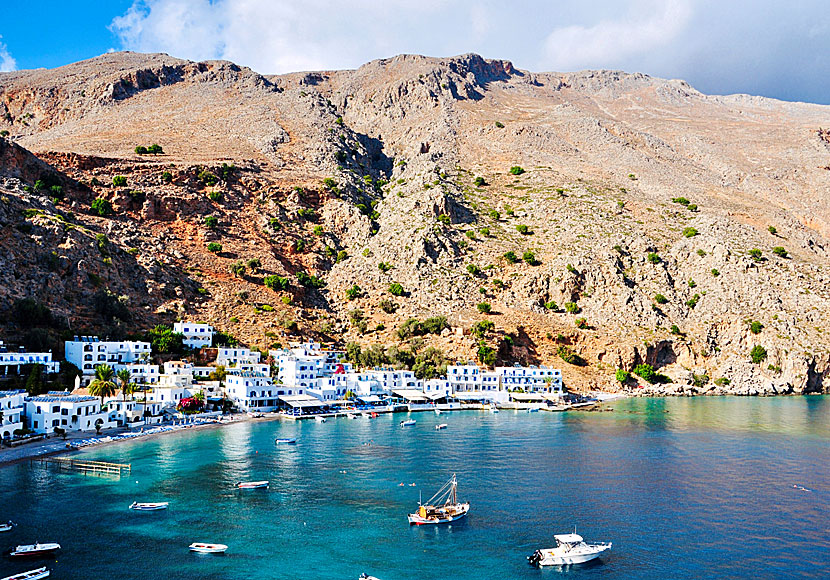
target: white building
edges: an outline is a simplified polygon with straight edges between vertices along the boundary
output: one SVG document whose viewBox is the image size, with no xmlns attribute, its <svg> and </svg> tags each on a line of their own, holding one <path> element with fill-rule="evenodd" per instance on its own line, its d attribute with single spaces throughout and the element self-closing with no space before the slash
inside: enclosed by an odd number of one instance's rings
<svg viewBox="0 0 830 580">
<path fill-rule="evenodd" d="M 101 364 L 107 364 L 113 367 L 120 364 L 140 362 L 145 363 L 149 361 L 151 353 L 151 346 L 149 342 L 135 341 L 102 341 L 96 336 L 75 336 L 73 341 L 65 341 L 65 357 L 67 361 L 78 367 L 88 380 L 90 376 L 94 374 L 95 367 Z"/>
<path fill-rule="evenodd" d="M 341 358 L 345 355 L 345 351 L 340 351 L 323 349 L 319 343 L 310 342 L 301 344 L 293 344 L 290 348 L 268 352 L 278 367 L 277 382 L 297 391 L 293 394 L 303 394 L 302 391 L 307 391 L 324 400 L 329 400 L 341 397 L 349 387 L 344 383 L 346 375 L 352 374 L 353 368 L 351 364 L 341 362 Z"/>
<path fill-rule="evenodd" d="M 60 369 L 60 362 L 52 360 L 52 352 L 36 353 L 27 353 L 22 345 L 17 352 L 9 352 L 3 341 L 0 341 L 0 365 L 3 375 L 8 375 L 10 371 L 15 374 L 20 374 L 21 366 L 29 364 L 43 364 L 45 373 L 57 373 Z"/>
<path fill-rule="evenodd" d="M 227 367 L 237 366 L 242 363 L 260 363 L 261 354 L 257 351 L 251 351 L 251 349 L 244 347 L 219 347 L 217 354 L 216 364 Z"/>
<path fill-rule="evenodd" d="M 289 394 L 284 387 L 274 385 L 270 377 L 256 373 L 245 372 L 243 373 L 227 375 L 225 381 L 225 391 L 228 398 L 241 410 L 266 412 L 276 410 L 278 403 L 278 396 Z"/>
<path fill-rule="evenodd" d="M 107 413 L 102 412 L 99 399 L 95 397 L 79 395 L 73 395 L 62 392 L 50 392 L 49 394 L 25 398 L 26 412 L 26 419 L 29 429 L 37 433 L 54 434 L 54 428 L 58 427 L 70 431 L 94 431 L 96 427 L 107 428 L 112 426 Z"/>
<path fill-rule="evenodd" d="M 539 393 L 562 394 L 562 377 L 560 369 L 551 369 L 544 366 L 538 367 L 534 366 L 526 367 L 516 365 L 511 367 L 495 367 L 495 372 L 500 375 L 502 388 L 507 391 L 514 391 L 519 390 L 530 393 Z"/>
<path fill-rule="evenodd" d="M 452 386 L 446 378 L 435 378 L 424 381 L 422 388 L 423 392 L 433 398 L 437 396 L 448 396 L 453 393 Z"/>
<path fill-rule="evenodd" d="M 113 368 L 115 372 L 125 369 L 130 372 L 130 381 L 139 384 L 154 384 L 158 382 L 160 374 L 158 365 L 148 363 L 136 362 L 138 363 L 114 364 Z"/>
<path fill-rule="evenodd" d="M 173 328 L 173 332 L 183 334 L 183 344 L 188 347 L 194 349 L 198 349 L 204 347 L 211 347 L 215 330 L 212 326 L 205 323 L 185 322 L 175 322 Z"/>
<path fill-rule="evenodd" d="M 465 399 L 486 400 L 497 402 L 504 402 L 508 400 L 507 392 L 502 388 L 499 372 L 479 368 L 477 365 L 469 363 L 465 365 L 451 365 L 447 367 L 446 377 L 454 395 L 459 398 Z"/>
<path fill-rule="evenodd" d="M 2 418 L 0 421 L 0 438 L 5 439 L 9 439 L 14 435 L 14 431 L 23 428 L 23 417 L 25 410 L 25 400 L 26 392 L 22 390 L 17 391 L 0 391 L 0 413 L 2 413 Z"/>
</svg>

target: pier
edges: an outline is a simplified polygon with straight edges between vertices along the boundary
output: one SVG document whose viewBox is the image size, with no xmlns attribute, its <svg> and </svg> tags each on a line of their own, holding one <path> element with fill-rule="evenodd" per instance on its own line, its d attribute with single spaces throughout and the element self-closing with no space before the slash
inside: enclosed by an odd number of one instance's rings
<svg viewBox="0 0 830 580">
<path fill-rule="evenodd" d="M 59 471 L 63 470 L 88 474 L 121 476 L 124 472 L 129 473 L 131 470 L 131 464 L 125 464 L 57 457 L 32 457 L 30 463 L 48 466 L 56 466 Z"/>
</svg>

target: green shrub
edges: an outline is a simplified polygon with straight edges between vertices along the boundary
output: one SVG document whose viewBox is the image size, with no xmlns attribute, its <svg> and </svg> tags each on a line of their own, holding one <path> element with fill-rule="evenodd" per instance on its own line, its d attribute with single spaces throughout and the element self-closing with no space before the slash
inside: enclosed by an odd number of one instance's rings
<svg viewBox="0 0 830 580">
<path fill-rule="evenodd" d="M 504 283 L 502 280 L 498 279 L 493 279 L 492 283 L 496 288 L 503 289 L 504 287 Z"/>
<path fill-rule="evenodd" d="M 477 265 L 473 264 L 468 264 L 466 268 L 466 269 L 471 275 L 476 276 L 480 273 L 480 269 Z"/>
<path fill-rule="evenodd" d="M 656 372 L 651 365 L 646 362 L 635 367 L 633 371 L 634 373 L 642 378 L 650 384 L 671 382 L 671 380 L 666 376 Z"/>
<path fill-rule="evenodd" d="M 583 318 L 577 318 L 575 321 L 575 326 L 580 329 L 588 329 L 587 319 Z"/>
<path fill-rule="evenodd" d="M 379 306 L 385 313 L 390 314 L 394 313 L 397 310 L 398 306 L 396 303 L 388 299 L 383 299 L 379 302 Z"/>
<path fill-rule="evenodd" d="M 616 380 L 621 383 L 626 383 L 631 380 L 631 375 L 629 372 L 622 369 L 617 369 L 615 376 Z"/>
<path fill-rule="evenodd" d="M 346 290 L 346 295 L 349 301 L 356 299 L 362 295 L 362 290 L 356 283 Z"/>
<path fill-rule="evenodd" d="M 139 155 L 144 155 L 148 153 L 148 151 L 147 147 L 139 145 L 135 147 L 135 153 Z"/>
<path fill-rule="evenodd" d="M 331 190 L 335 189 L 337 185 L 336 181 L 332 178 L 328 177 L 323 180 L 323 184 L 327 189 Z"/>
<path fill-rule="evenodd" d="M 672 202 L 686 206 L 687 206 L 691 203 L 690 202 L 687 198 L 683 197 L 679 197 L 675 198 L 672 198 Z"/>
<path fill-rule="evenodd" d="M 506 261 L 511 264 L 515 264 L 519 259 L 516 254 L 512 251 L 507 251 L 503 256 Z"/>
<path fill-rule="evenodd" d="M 127 178 L 125 176 L 117 175 L 113 177 L 112 182 L 115 187 L 122 187 L 126 186 L 127 182 Z"/>
<path fill-rule="evenodd" d="M 393 267 L 390 263 L 386 262 L 379 262 L 378 265 L 378 269 L 383 272 L 386 273 L 392 269 Z"/>
<path fill-rule="evenodd" d="M 281 225 L 279 219 L 276 217 L 272 217 L 274 218 L 270 218 L 268 223 L 272 230 L 276 231 L 280 230 L 282 226 Z"/>
<path fill-rule="evenodd" d="M 753 347 L 750 353 L 750 357 L 752 362 L 756 364 L 759 364 L 767 358 L 767 352 L 765 348 L 759 345 Z"/>
<path fill-rule="evenodd" d="M 318 225 L 313 228 L 313 234 L 317 236 L 322 236 L 324 233 L 324 228 L 320 225 Z"/>
<path fill-rule="evenodd" d="M 750 321 L 750 325 L 749 323 L 751 333 L 756 335 L 760 333 L 764 327 L 764 326 L 761 322 L 757 321 Z"/>
<path fill-rule="evenodd" d="M 390 294 L 400 297 L 404 295 L 404 289 L 401 284 L 397 282 L 390 284 L 389 289 Z"/>
<path fill-rule="evenodd" d="M 721 387 L 729 385 L 731 383 L 730 379 L 723 377 L 716 379 L 714 382 L 716 385 Z"/>
<path fill-rule="evenodd" d="M 264 285 L 268 288 L 275 291 L 282 290 L 287 290 L 289 287 L 289 281 L 286 277 L 282 277 L 275 275 L 264 276 L 263 281 Z"/>
<path fill-rule="evenodd" d="M 485 320 L 483 321 L 479 321 L 473 324 L 471 328 L 471 333 L 475 336 L 480 339 L 484 338 L 485 334 L 494 330 L 495 326 L 493 322 L 489 320 Z"/>
<path fill-rule="evenodd" d="M 574 302 L 565 302 L 564 307 L 567 313 L 571 314 L 575 314 L 579 313 L 580 309 L 580 307 Z"/>
<path fill-rule="evenodd" d="M 326 285 L 324 281 L 318 277 L 307 274 L 306 272 L 301 271 L 296 274 L 299 283 L 303 286 L 309 288 L 314 288 L 318 289 L 323 287 Z"/>
<path fill-rule="evenodd" d="M 775 235 L 777 234 L 777 228 L 773 226 L 769 225 L 771 226 L 768 226 L 768 230 L 770 234 Z"/>
<path fill-rule="evenodd" d="M 656 303 L 662 305 L 668 303 L 668 299 L 662 294 L 659 293 L 655 295 L 654 299 Z"/>
<path fill-rule="evenodd" d="M 522 258 L 525 263 L 532 266 L 537 264 L 537 261 L 535 255 L 532 251 L 525 251 L 523 254 Z"/>
<path fill-rule="evenodd" d="M 706 373 L 699 375 L 692 373 L 692 382 L 695 387 L 700 388 L 704 386 L 709 382 L 710 378 Z"/>
<path fill-rule="evenodd" d="M 97 215 L 103 217 L 109 216 L 113 213 L 113 209 L 112 205 L 108 200 L 101 198 L 97 198 L 92 201 L 90 208 L 93 215 Z"/>
<path fill-rule="evenodd" d="M 54 198 L 59 200 L 63 199 L 64 195 L 64 191 L 62 185 L 53 185 L 48 189 Z"/>
<path fill-rule="evenodd" d="M 261 260 L 258 258 L 252 258 L 246 261 L 247 266 L 252 272 L 257 270 L 257 269 L 261 268 Z"/>
<path fill-rule="evenodd" d="M 161 176 L 161 178 L 164 183 L 168 183 L 172 182 L 172 177 L 173 179 L 172 173 L 168 171 L 164 171 Z"/>
<path fill-rule="evenodd" d="M 484 236 L 487 237 L 491 236 L 490 235 L 490 229 L 487 227 L 483 227 L 479 229 L 479 233 Z"/>
<path fill-rule="evenodd" d="M 703 257 L 707 254 L 706 253 L 704 250 L 700 249 L 698 249 L 696 253 L 701 257 Z"/>
<path fill-rule="evenodd" d="M 696 306 L 700 298 L 700 295 L 696 293 L 693 297 L 686 301 L 685 305 L 691 309 L 694 309 Z"/>
<path fill-rule="evenodd" d="M 306 248 L 307 243 L 303 238 L 299 238 L 294 242 L 293 246 L 295 251 L 299 253 L 303 252 Z"/>
<path fill-rule="evenodd" d="M 500 213 L 496 210 L 490 210 L 489 215 L 489 217 L 495 220 L 501 219 L 500 218 Z"/>
<path fill-rule="evenodd" d="M 653 264 L 657 264 L 661 262 L 662 261 L 658 254 L 651 252 L 650 251 L 647 256 L 648 261 Z"/>
<path fill-rule="evenodd" d="M 557 355 L 564 361 L 570 364 L 577 366 L 584 366 L 588 363 L 584 359 L 567 346 L 560 345 L 557 350 Z"/>
<path fill-rule="evenodd" d="M 528 235 L 531 233 L 527 225 L 523 224 L 518 224 L 520 225 L 516 225 L 516 231 L 523 235 Z"/>
<path fill-rule="evenodd" d="M 491 306 L 489 303 L 483 302 L 476 305 L 479 312 L 483 314 L 487 314 L 491 313 Z"/>
<path fill-rule="evenodd" d="M 556 311 L 559 309 L 558 306 L 555 301 L 547 301 L 549 302 L 545 302 L 544 307 L 548 310 Z"/>
<path fill-rule="evenodd" d="M 340 263 L 348 258 L 348 254 L 346 250 L 340 250 L 337 254 L 335 259 L 336 263 Z"/>
<path fill-rule="evenodd" d="M 221 191 L 215 190 L 211 191 L 208 195 L 209 199 L 213 201 L 218 203 L 219 202 L 223 199 L 223 194 Z"/>
<path fill-rule="evenodd" d="M 162 154 L 163 153 L 163 149 L 160 145 L 156 144 L 153 144 L 147 148 L 147 152 L 154 155 Z"/>
<path fill-rule="evenodd" d="M 281 297 L 281 302 L 285 305 L 290 305 L 292 302 L 292 297 L 287 295 Z"/>
<path fill-rule="evenodd" d="M 209 228 L 210 229 L 215 229 L 218 225 L 218 221 L 220 220 L 214 216 L 206 216 L 204 220 L 205 226 Z"/>
<path fill-rule="evenodd" d="M 676 335 L 680 335 L 681 333 L 679 327 L 675 324 L 674 323 L 671 327 L 670 332 L 671 334 Z"/>
<path fill-rule="evenodd" d="M 713 276 L 714 277 L 718 277 L 720 274 L 719 270 L 713 268 L 711 271 L 711 273 Z"/>
<path fill-rule="evenodd" d="M 568 263 L 567 265 L 566 263 L 566 270 L 570 273 L 574 275 L 578 275 L 578 271 L 576 269 L 572 264 Z"/>
<path fill-rule="evenodd" d="M 628 176 L 629 179 L 632 180 L 637 180 L 637 178 L 635 174 L 631 173 L 629 173 Z"/>
<path fill-rule="evenodd" d="M 780 246 L 779 246 L 772 248 L 772 253 L 782 258 L 786 258 L 788 257 L 788 253 L 786 249 Z"/>
<path fill-rule="evenodd" d="M 501 122 L 496 120 L 495 125 L 498 128 L 504 128 L 504 124 Z"/>
<path fill-rule="evenodd" d="M 451 225 L 451 220 L 449 216 L 446 214 L 440 214 L 437 219 L 440 223 L 447 225 Z"/>
<path fill-rule="evenodd" d="M 425 319 L 421 325 L 424 333 L 427 334 L 433 334 L 438 335 L 445 329 L 450 328 L 447 318 L 444 316 L 436 316 Z"/>
<path fill-rule="evenodd" d="M 762 260 L 762 252 L 759 248 L 753 248 L 748 251 L 748 254 L 754 261 L 759 262 Z"/>
<path fill-rule="evenodd" d="M 244 277 L 246 269 L 245 265 L 241 262 L 235 262 L 229 267 L 229 271 L 235 276 L 240 277 Z"/>
<path fill-rule="evenodd" d="M 515 175 L 520 175 L 524 173 L 525 173 L 525 171 L 522 167 L 518 166 L 512 166 L 509 171 L 510 174 Z"/>
<path fill-rule="evenodd" d="M 495 363 L 496 359 L 496 354 L 495 350 L 491 347 L 482 342 L 479 346 L 477 352 L 477 357 L 480 362 L 485 365 L 491 366 Z"/>
<path fill-rule="evenodd" d="M 210 187 L 216 185 L 220 179 L 216 175 L 206 170 L 202 170 L 197 176 L 198 180 L 203 184 Z"/>
<path fill-rule="evenodd" d="M 695 204 L 690 204 L 686 206 L 689 211 L 696 212 L 698 211 L 698 206 Z"/>
<path fill-rule="evenodd" d="M 218 253 L 222 251 L 222 245 L 219 243 L 215 242 L 211 242 L 207 244 L 207 250 L 213 253 Z"/>
<path fill-rule="evenodd" d="M 313 221 L 317 218 L 317 214 L 313 209 L 309 208 L 302 208 L 297 211 L 298 216 L 308 221 Z"/>
<path fill-rule="evenodd" d="M 690 238 L 695 236 L 698 235 L 698 231 L 693 227 L 686 227 L 683 231 L 683 236 L 687 238 Z"/>
</svg>

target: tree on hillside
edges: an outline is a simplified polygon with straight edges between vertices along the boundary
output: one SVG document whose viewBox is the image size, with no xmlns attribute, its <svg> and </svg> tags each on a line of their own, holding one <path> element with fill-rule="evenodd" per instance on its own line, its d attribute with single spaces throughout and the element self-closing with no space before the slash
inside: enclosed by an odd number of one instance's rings
<svg viewBox="0 0 830 580">
<path fill-rule="evenodd" d="M 100 397 L 102 410 L 104 405 L 104 399 L 117 394 L 118 386 L 114 380 L 114 371 L 108 364 L 102 364 L 95 367 L 95 377 L 89 385 L 88 390 L 91 396 Z"/>
</svg>

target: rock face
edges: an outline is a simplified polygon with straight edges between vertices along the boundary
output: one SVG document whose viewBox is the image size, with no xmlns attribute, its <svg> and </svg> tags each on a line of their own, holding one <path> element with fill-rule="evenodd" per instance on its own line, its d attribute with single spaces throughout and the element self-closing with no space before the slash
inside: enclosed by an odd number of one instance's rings
<svg viewBox="0 0 830 580">
<path fill-rule="evenodd" d="M 374 61 L 356 70 L 265 76 L 227 62 L 192 63 L 163 55 L 118 53 L 55 69 L 0 74 L 0 153 L 3 303 L 29 296 L 47 304 L 72 327 L 124 333 L 184 316 L 209 321 L 259 348 L 307 337 L 418 348 L 424 340 L 454 358 L 471 361 L 487 347 L 501 360 L 562 366 L 568 385 L 673 394 L 775 394 L 830 391 L 830 285 L 830 206 L 824 198 L 830 182 L 829 107 L 742 96 L 706 96 L 685 83 L 620 72 L 533 73 L 473 54 L 441 59 L 409 55 Z M 401 340 L 395 330 L 409 317 L 446 316 L 456 331 Z M 619 385 L 614 373 L 647 362 L 673 382 Z M 111 216 L 92 215 L 89 204 L 100 197 L 115 208 Z M 33 186 L 45 177 L 62 188 L 63 199 Z M 161 155 L 136 155 L 135 146 L 162 145 Z M 25 330 L 7 316 L 3 331 L 12 336 Z M 266 276 L 287 278 L 287 288 L 264 285 Z M 563 362 L 569 351 L 584 359 L 584 366 Z M 492 329 L 469 332 L 482 319 L 495 323 Z M 130 321 L 112 315 L 121 312 L 112 300 L 128 307 Z M 403 295 L 390 294 L 392 283 L 400 284 Z"/>
</svg>

